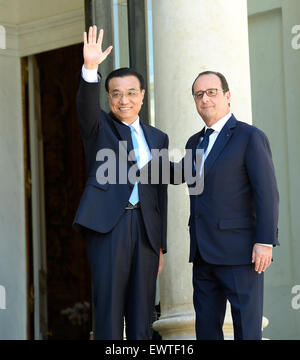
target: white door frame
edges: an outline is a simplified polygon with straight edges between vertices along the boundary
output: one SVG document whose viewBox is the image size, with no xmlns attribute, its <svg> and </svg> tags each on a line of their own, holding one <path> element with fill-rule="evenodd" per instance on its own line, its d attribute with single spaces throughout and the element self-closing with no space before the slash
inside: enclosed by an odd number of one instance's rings
<svg viewBox="0 0 300 360">
<path fill-rule="evenodd" d="M 40 89 L 40 83 L 39 72 L 37 62 L 34 56 L 28 57 L 28 79 L 29 101 L 29 131 L 30 153 L 31 182 L 32 232 L 33 260 L 33 274 L 34 296 L 34 339 L 45 339 L 47 336 L 47 269 L 46 244 L 46 229 L 45 206 L 44 183 L 44 165 L 43 142 L 41 118 Z"/>
</svg>

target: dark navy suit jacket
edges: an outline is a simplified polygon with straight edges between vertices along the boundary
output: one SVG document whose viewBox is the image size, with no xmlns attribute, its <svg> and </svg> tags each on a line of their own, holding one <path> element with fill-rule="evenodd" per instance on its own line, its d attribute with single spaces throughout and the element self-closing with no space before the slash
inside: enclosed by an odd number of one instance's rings
<svg viewBox="0 0 300 360">
<path fill-rule="evenodd" d="M 132 149 L 130 128 L 115 118 L 112 113 L 108 114 L 100 109 L 99 99 L 100 83 L 87 83 L 81 77 L 77 98 L 77 108 L 79 116 L 81 134 L 83 141 L 88 172 L 88 179 L 75 217 L 73 226 L 84 234 L 87 228 L 100 233 L 108 233 L 114 228 L 125 211 L 133 186 L 128 180 L 128 172 L 131 166 L 136 164 L 136 160 L 127 156 Z M 139 184 L 138 188 L 142 214 L 146 230 L 150 243 L 154 250 L 158 255 L 161 247 L 166 252 L 167 206 L 167 185 L 159 184 Z M 116 164 L 116 183 L 99 183 L 99 177 L 96 177 L 98 168 L 107 162 L 106 158 L 96 161 L 97 154 L 100 149 L 107 149 L 115 154 Z M 168 136 L 160 130 L 140 122 L 150 150 L 168 148 Z M 124 172 L 118 170 L 127 166 L 124 182 Z M 125 140 L 127 144 L 127 148 L 123 146 Z M 146 170 L 147 164 L 141 171 Z"/>
<path fill-rule="evenodd" d="M 233 115 L 227 122 L 218 136 L 214 145 L 205 161 L 204 170 L 204 191 L 199 195 L 190 195 L 190 216 L 189 220 L 190 238 L 190 263 L 194 260 L 198 245 L 202 257 L 207 263 L 229 265 L 250 264 L 253 247 L 255 243 L 279 245 L 277 228 L 278 220 L 278 206 L 279 198 L 269 142 L 265 134 L 255 127 L 239 121 Z M 203 133 L 204 129 L 187 140 L 186 148 L 194 151 Z"/>
</svg>

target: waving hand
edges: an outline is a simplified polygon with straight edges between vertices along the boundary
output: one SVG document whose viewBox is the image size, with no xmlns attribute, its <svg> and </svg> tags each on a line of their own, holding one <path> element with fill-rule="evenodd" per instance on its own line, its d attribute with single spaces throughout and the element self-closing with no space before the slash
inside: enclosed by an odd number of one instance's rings
<svg viewBox="0 0 300 360">
<path fill-rule="evenodd" d="M 104 52 L 102 51 L 103 29 L 100 30 L 99 35 L 97 40 L 97 26 L 94 25 L 93 27 L 91 26 L 88 33 L 84 32 L 84 46 L 83 51 L 84 61 L 84 65 L 86 69 L 94 69 L 105 60 L 110 53 L 113 47 L 109 46 Z"/>
</svg>

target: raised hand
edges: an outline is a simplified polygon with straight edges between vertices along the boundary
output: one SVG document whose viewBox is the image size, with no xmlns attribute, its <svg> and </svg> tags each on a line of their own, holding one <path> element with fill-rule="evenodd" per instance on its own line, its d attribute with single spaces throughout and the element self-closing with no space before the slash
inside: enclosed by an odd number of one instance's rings
<svg viewBox="0 0 300 360">
<path fill-rule="evenodd" d="M 97 40 L 97 25 L 92 26 L 94 27 L 90 26 L 88 34 L 84 31 L 84 45 L 83 49 L 84 65 L 86 69 L 94 69 L 98 67 L 98 65 L 102 63 L 110 53 L 113 47 L 109 46 L 104 52 L 102 51 L 103 29 L 100 30 L 99 35 Z"/>
</svg>

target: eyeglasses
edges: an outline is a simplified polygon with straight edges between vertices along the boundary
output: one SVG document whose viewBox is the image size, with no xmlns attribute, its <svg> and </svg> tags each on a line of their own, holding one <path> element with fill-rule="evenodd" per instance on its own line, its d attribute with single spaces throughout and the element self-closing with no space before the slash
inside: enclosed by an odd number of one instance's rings
<svg viewBox="0 0 300 360">
<path fill-rule="evenodd" d="M 126 93 L 118 92 L 117 91 L 110 93 L 109 94 L 111 98 L 111 99 L 115 100 L 119 100 L 124 96 L 125 96 L 130 99 L 135 99 L 140 93 L 140 91 L 138 90 L 130 90 Z"/>
<path fill-rule="evenodd" d="M 193 94 L 194 99 L 197 100 L 201 100 L 203 98 L 204 94 L 204 93 L 209 97 L 215 97 L 217 95 L 218 91 L 222 91 L 224 93 L 226 92 L 223 90 L 218 89 L 214 88 L 213 88 L 202 91 L 200 91 L 198 92 Z"/>
</svg>

